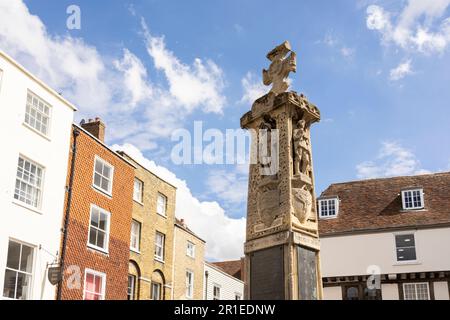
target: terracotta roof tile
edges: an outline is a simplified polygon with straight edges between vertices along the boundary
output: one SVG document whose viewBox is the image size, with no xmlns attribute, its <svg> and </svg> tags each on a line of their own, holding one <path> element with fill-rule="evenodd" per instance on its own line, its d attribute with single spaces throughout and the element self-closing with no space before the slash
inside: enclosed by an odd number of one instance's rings
<svg viewBox="0 0 450 320">
<path fill-rule="evenodd" d="M 234 260 L 230 261 L 214 262 L 210 263 L 221 269 L 228 274 L 240 280 L 242 280 L 241 271 L 242 273 L 242 261 L 240 260 Z"/>
<path fill-rule="evenodd" d="M 339 196 L 339 215 L 336 219 L 319 220 L 319 231 L 322 236 L 344 232 L 361 231 L 374 231 L 378 229 L 409 227 L 421 227 L 442 224 L 450 224 L 450 172 L 433 174 L 366 180 L 332 184 L 322 193 L 320 197 Z M 402 207 L 401 190 L 416 187 L 423 188 L 425 210 L 415 210 L 405 211 Z"/>
</svg>

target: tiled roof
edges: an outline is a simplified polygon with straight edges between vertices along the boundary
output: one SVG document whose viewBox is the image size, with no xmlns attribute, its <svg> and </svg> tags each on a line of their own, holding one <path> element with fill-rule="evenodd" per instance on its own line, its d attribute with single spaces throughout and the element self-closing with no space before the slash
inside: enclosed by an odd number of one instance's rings
<svg viewBox="0 0 450 320">
<path fill-rule="evenodd" d="M 242 280 L 242 264 L 241 260 L 234 260 L 230 261 L 214 262 L 210 263 L 221 269 L 228 274 L 240 280 Z"/>
<path fill-rule="evenodd" d="M 320 236 L 357 231 L 368 232 L 390 228 L 415 227 L 421 227 L 450 224 L 450 172 L 442 173 L 366 180 L 332 184 L 321 194 L 321 197 L 339 196 L 339 211 L 336 219 L 319 220 Z M 425 209 L 421 210 L 404 211 L 402 207 L 401 190 L 415 187 L 423 188 Z"/>
</svg>

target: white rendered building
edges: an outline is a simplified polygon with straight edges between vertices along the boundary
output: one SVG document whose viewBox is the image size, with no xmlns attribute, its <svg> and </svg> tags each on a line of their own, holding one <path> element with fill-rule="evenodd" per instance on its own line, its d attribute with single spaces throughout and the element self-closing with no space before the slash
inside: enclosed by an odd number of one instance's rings
<svg viewBox="0 0 450 320">
<path fill-rule="evenodd" d="M 214 264 L 205 262 L 204 271 L 204 300 L 242 300 L 244 292 L 244 282 L 237 278 L 229 274 L 222 268 Z"/>
<path fill-rule="evenodd" d="M 319 224 L 321 244 L 321 262 L 325 299 L 340 300 L 372 299 L 395 300 L 449 300 L 450 288 L 450 172 L 424 175 L 367 180 L 333 184 L 326 189 L 318 200 Z"/>
<path fill-rule="evenodd" d="M 55 262 L 60 245 L 61 229 L 63 214 L 71 129 L 75 107 L 41 81 L 31 74 L 4 52 L 0 51 L 0 107 L 3 123 L 0 127 L 1 160 L 0 173 L 0 284 L 1 292 L 0 299 L 55 299 L 55 288 L 47 278 L 48 265 Z"/>
</svg>

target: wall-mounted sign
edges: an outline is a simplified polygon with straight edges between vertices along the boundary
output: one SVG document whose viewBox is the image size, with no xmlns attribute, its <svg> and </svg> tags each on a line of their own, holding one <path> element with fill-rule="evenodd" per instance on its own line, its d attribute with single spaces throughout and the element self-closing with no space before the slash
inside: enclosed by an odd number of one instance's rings
<svg viewBox="0 0 450 320">
<path fill-rule="evenodd" d="M 51 284 L 54 285 L 58 284 L 61 281 L 62 277 L 61 267 L 60 266 L 56 266 L 54 267 L 49 267 L 48 272 L 48 279 Z"/>
</svg>

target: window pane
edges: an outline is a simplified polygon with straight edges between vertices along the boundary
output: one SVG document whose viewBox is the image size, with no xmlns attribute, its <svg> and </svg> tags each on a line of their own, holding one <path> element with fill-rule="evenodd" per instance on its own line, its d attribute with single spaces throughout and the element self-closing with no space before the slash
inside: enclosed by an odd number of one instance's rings
<svg viewBox="0 0 450 320">
<path fill-rule="evenodd" d="M 96 244 L 97 242 L 97 231 L 93 228 L 91 228 L 89 232 L 89 243 L 92 245 L 98 245 Z"/>
<path fill-rule="evenodd" d="M 396 238 L 396 244 L 397 248 L 402 247 L 411 247 L 415 246 L 414 235 L 415 234 L 406 234 L 404 235 L 396 235 L 395 240 Z"/>
<path fill-rule="evenodd" d="M 101 231 L 97 231 L 97 241 L 96 246 L 100 247 L 101 248 L 106 249 L 106 238 L 105 233 Z"/>
<path fill-rule="evenodd" d="M 101 161 L 97 159 L 95 163 L 95 172 L 101 175 L 103 171 L 103 166 Z"/>
<path fill-rule="evenodd" d="M 32 272 L 33 256 L 33 248 L 23 245 L 22 246 L 22 253 L 21 257 L 20 270 L 25 272 L 30 273 Z"/>
<path fill-rule="evenodd" d="M 21 245 L 18 243 L 10 240 L 8 250 L 7 267 L 13 269 L 17 270 L 19 269 L 20 255 L 20 249 Z"/>
<path fill-rule="evenodd" d="M 397 251 L 397 260 L 399 261 L 403 261 L 416 260 L 416 252 L 414 247 L 410 248 L 398 248 Z"/>
<path fill-rule="evenodd" d="M 92 208 L 91 215 L 91 226 L 97 227 L 98 229 L 99 225 L 100 215 L 99 211 L 95 208 Z"/>
<path fill-rule="evenodd" d="M 94 178 L 94 185 L 98 187 L 100 187 L 101 183 L 101 176 L 97 173 L 95 173 Z"/>
<path fill-rule="evenodd" d="M 111 169 L 108 165 L 104 165 L 103 168 L 103 176 L 108 179 L 112 178 L 111 177 Z"/>
<path fill-rule="evenodd" d="M 31 277 L 23 273 L 18 272 L 20 273 L 17 273 L 17 284 L 16 299 L 20 299 L 25 300 L 28 298 L 28 293 L 30 289 L 31 281 Z"/>
<path fill-rule="evenodd" d="M 102 213 L 101 212 L 99 219 L 99 228 L 105 231 L 106 231 L 107 227 L 107 222 L 108 216 L 106 214 Z"/>
<path fill-rule="evenodd" d="M 101 189 L 103 189 L 103 190 L 108 192 L 110 191 L 109 188 L 109 181 L 104 178 L 102 178 L 101 181 Z"/>
<path fill-rule="evenodd" d="M 4 297 L 14 299 L 15 297 L 15 288 L 17 272 L 13 271 L 7 269 L 6 271 L 5 269 L 4 286 L 3 295 Z"/>
<path fill-rule="evenodd" d="M 86 273 L 85 290 L 90 292 L 94 292 L 95 291 L 94 276 L 94 275 L 90 273 Z"/>
</svg>

